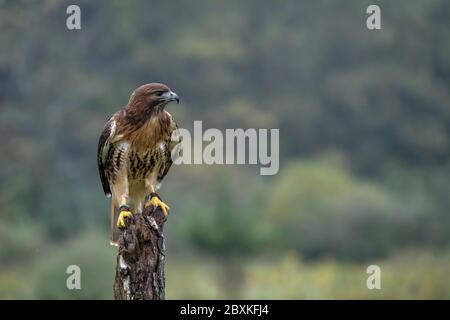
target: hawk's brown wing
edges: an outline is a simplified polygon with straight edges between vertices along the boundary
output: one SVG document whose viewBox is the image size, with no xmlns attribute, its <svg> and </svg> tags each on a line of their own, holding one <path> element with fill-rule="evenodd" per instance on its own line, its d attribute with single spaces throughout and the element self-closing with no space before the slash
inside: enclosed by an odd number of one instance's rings
<svg viewBox="0 0 450 320">
<path fill-rule="evenodd" d="M 171 115 L 167 112 L 170 118 L 171 137 L 166 141 L 164 142 L 165 146 L 163 155 L 162 156 L 162 165 L 161 165 L 158 173 L 157 182 L 160 183 L 164 178 L 167 174 L 174 160 L 179 156 L 180 150 L 180 146 L 181 138 L 178 131 L 178 127 L 176 123 L 173 119 Z"/>
<path fill-rule="evenodd" d="M 111 145 L 111 141 L 115 133 L 115 129 L 116 123 L 113 116 L 111 117 L 104 127 L 99 139 L 97 157 L 98 168 L 104 192 L 107 197 L 111 196 L 110 186 L 105 173 L 105 165 L 107 156 L 110 150 Z"/>
</svg>

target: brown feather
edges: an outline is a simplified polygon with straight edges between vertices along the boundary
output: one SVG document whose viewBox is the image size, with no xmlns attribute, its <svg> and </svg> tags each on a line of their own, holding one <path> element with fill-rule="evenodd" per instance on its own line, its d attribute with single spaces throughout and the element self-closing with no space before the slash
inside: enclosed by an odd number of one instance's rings
<svg viewBox="0 0 450 320">
<path fill-rule="evenodd" d="M 116 224 L 118 207 L 123 203 L 127 203 L 132 211 L 141 210 L 144 199 L 149 192 L 149 184 L 152 188 L 163 179 L 172 164 L 171 151 L 174 146 L 171 140 L 172 133 L 177 128 L 170 114 L 164 110 L 166 102 L 158 100 L 156 92 L 166 92 L 170 89 L 162 84 L 153 83 L 139 87 L 132 94 L 127 105 L 113 115 L 105 127 L 99 141 L 98 158 L 98 165 L 105 193 L 112 193 L 111 224 L 111 241 L 116 241 L 118 232 Z"/>
</svg>

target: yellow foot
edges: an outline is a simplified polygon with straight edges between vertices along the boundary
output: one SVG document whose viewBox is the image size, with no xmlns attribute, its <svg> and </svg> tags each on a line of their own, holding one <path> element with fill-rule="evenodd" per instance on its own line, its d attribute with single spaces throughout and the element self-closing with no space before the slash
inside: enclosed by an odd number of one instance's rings
<svg viewBox="0 0 450 320">
<path fill-rule="evenodd" d="M 158 196 L 153 195 L 150 200 L 149 200 L 145 203 L 145 207 L 153 206 L 157 207 L 160 206 L 165 216 L 167 216 L 169 212 L 170 209 L 168 205 L 167 205 L 158 198 Z"/>
<path fill-rule="evenodd" d="M 124 210 L 120 212 L 117 222 L 117 227 L 120 228 L 125 228 L 125 220 L 133 215 L 132 214 L 130 211 Z"/>
</svg>

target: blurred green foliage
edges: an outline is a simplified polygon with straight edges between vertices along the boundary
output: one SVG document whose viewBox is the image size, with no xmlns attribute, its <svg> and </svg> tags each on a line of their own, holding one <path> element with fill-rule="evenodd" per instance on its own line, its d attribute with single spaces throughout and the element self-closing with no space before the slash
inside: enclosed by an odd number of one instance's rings
<svg viewBox="0 0 450 320">
<path fill-rule="evenodd" d="M 111 299 L 116 251 L 108 246 L 109 200 L 104 199 L 96 167 L 97 138 L 107 117 L 126 103 L 129 95 L 136 86 L 152 81 L 165 82 L 179 94 L 183 104 L 168 107 L 180 126 L 190 129 L 194 120 L 203 120 L 203 128 L 280 128 L 280 174 L 261 178 L 255 166 L 174 166 L 164 182 L 161 194 L 172 210 L 167 226 L 167 298 L 449 298 L 450 196 L 450 3 L 444 0 L 422 1 L 275 1 L 215 2 L 203 0 L 176 3 L 159 1 L 78 1 L 82 14 L 82 31 L 68 31 L 65 26 L 67 1 L 43 1 L 0 1 L 0 170 L 0 298 Z M 366 7 L 374 2 L 382 7 L 382 31 L 370 31 L 365 28 Z M 367 265 L 378 264 L 382 270 L 382 291 L 369 291 L 365 285 Z M 82 291 L 66 289 L 66 267 L 75 263 L 82 269 Z"/>
</svg>

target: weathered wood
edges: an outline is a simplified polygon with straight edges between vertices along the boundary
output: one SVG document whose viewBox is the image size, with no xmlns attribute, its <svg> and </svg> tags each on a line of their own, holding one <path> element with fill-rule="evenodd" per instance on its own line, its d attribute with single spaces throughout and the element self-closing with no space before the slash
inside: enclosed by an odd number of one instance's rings
<svg viewBox="0 0 450 320">
<path fill-rule="evenodd" d="M 141 213 L 136 213 L 126 221 L 126 227 L 120 235 L 116 269 L 116 274 L 114 286 L 114 295 L 116 300 L 161 300 L 165 298 L 165 276 L 164 272 L 165 252 L 165 241 L 163 232 L 163 228 L 166 218 L 161 209 L 150 206 Z"/>
</svg>

